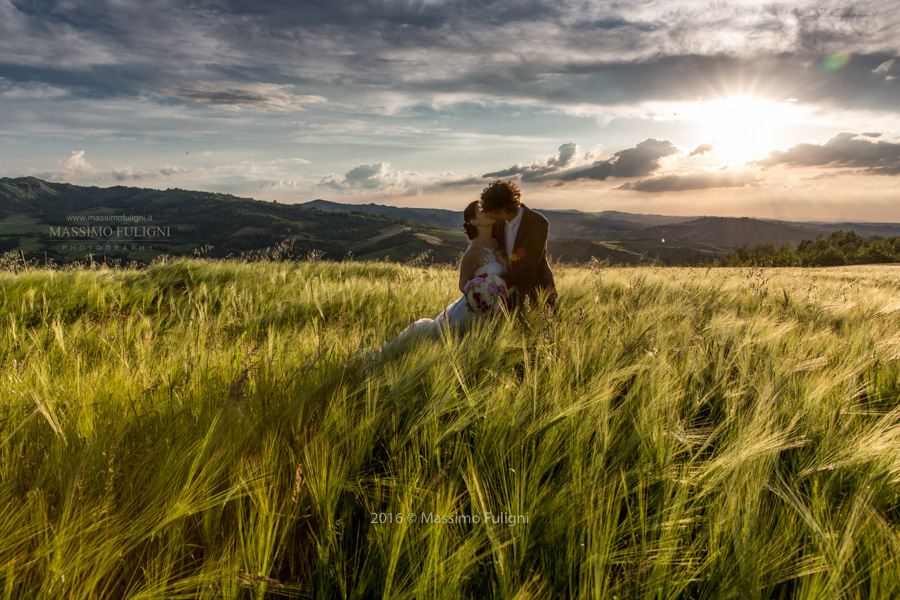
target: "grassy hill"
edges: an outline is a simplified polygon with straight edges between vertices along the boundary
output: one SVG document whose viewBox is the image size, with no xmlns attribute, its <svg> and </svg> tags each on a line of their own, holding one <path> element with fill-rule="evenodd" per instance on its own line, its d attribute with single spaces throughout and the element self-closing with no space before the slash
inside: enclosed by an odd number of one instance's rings
<svg viewBox="0 0 900 600">
<path fill-rule="evenodd" d="M 798 243 L 804 240 L 815 239 L 822 231 L 818 228 L 805 225 L 746 218 L 703 217 L 679 223 L 655 226 L 632 231 L 625 237 L 636 238 L 679 240 L 715 245 L 725 247 L 751 246 L 758 243 L 771 243 L 780 244 L 785 242 Z"/>
<path fill-rule="evenodd" d="M 695 217 L 637 214 L 617 211 L 587 212 L 575 210 L 548 210 L 541 207 L 540 211 L 550 221 L 550 239 L 578 239 L 599 242 L 613 241 L 624 242 L 630 239 L 663 239 L 685 243 L 696 243 L 727 249 L 744 245 L 751 246 L 760 243 L 800 242 L 836 231 L 854 231 L 866 237 L 878 236 L 883 237 L 900 236 L 900 223 L 839 222 L 794 222 L 766 219 L 723 217 Z M 359 212 L 409 220 L 454 229 L 459 227 L 459 211 L 425 208 L 405 208 L 373 204 L 352 204 L 315 200 L 302 205 L 331 211 Z"/>
<path fill-rule="evenodd" d="M 178 259 L 137 270 L 112 269 L 0 272 L 0 377 L 0 588 L 5 598 L 513 598 L 888 598 L 900 596 L 900 314 L 897 266 L 818 269 L 558 268 L 560 303 L 555 315 L 527 312 L 521 321 L 480 321 L 467 330 L 388 349 L 372 361 L 364 353 L 421 316 L 434 316 L 455 298 L 455 270 L 371 262 L 255 262 Z"/>
<path fill-rule="evenodd" d="M 147 263 L 164 254 L 173 256 L 192 255 L 196 249 L 204 248 L 205 255 L 219 258 L 261 253 L 281 245 L 284 252 L 298 257 L 314 251 L 329 259 L 340 259 L 349 253 L 362 258 L 373 258 L 390 253 L 398 260 L 408 260 L 427 251 L 434 260 L 455 261 L 466 245 L 462 231 L 449 233 L 434 227 L 408 223 L 372 214 L 332 212 L 225 195 L 176 189 L 158 190 L 124 187 L 97 188 L 51 183 L 32 178 L 1 178 L 0 183 L 0 251 L 23 251 L 30 258 L 60 262 L 80 260 L 89 254 L 128 261 Z M 124 216 L 133 216 L 147 220 L 123 221 L 110 219 Z M 142 228 L 156 228 L 155 235 L 148 235 Z"/>
<path fill-rule="evenodd" d="M 550 221 L 550 239 L 575 238 L 593 241 L 603 241 L 618 240 L 632 232 L 646 227 L 676 223 L 690 219 L 690 217 L 633 214 L 615 211 L 587 212 L 572 210 L 548 210 L 543 208 L 538 210 Z M 407 220 L 447 228 L 453 230 L 460 228 L 462 207 L 457 211 L 429 208 L 409 208 L 372 204 L 355 204 L 339 203 L 318 199 L 303 204 L 302 206 L 337 212 L 360 212 Z"/>
<path fill-rule="evenodd" d="M 267 255 L 293 259 L 309 256 L 335 260 L 351 257 L 361 260 L 456 264 L 467 245 L 459 212 L 437 209 L 408 209 L 371 204 L 351 205 L 318 200 L 301 205 L 279 204 L 221 194 L 171 189 L 165 191 L 123 187 L 98 188 L 51 183 L 32 178 L 0 179 L 0 252 L 14 252 L 33 262 L 70 263 L 91 258 L 147 265 L 161 256 L 206 256 L 217 258 Z M 620 264 L 689 265 L 723 258 L 736 246 L 811 240 L 829 227 L 825 225 L 787 223 L 754 219 L 669 217 L 612 212 L 542 211 L 552 221 L 547 251 L 553 261 L 582 264 L 595 259 Z M 890 224 L 867 224 L 862 231 L 881 234 L 900 227 Z"/>
<path fill-rule="evenodd" d="M 29 261 L 63 263 L 84 260 L 90 254 L 97 260 L 111 259 L 146 264 L 161 256 L 192 256 L 197 252 L 215 258 L 268 255 L 295 258 L 313 254 L 332 261 L 350 256 L 358 260 L 418 261 L 456 264 L 467 245 L 459 212 L 434 209 L 399 209 L 374 205 L 357 206 L 317 201 L 303 205 L 278 204 L 220 194 L 172 189 L 164 191 L 123 187 L 99 188 L 50 183 L 33 178 L 0 179 L 0 251 L 21 251 Z M 726 249 L 692 242 L 661 244 L 657 240 L 598 242 L 594 240 L 553 238 L 547 250 L 556 261 L 585 263 L 594 258 L 627 264 L 649 263 L 659 258 L 664 264 L 692 263 L 726 255 Z M 554 225 L 589 238 L 608 238 L 607 233 L 633 231 L 638 224 L 562 211 L 564 220 Z M 103 220 L 122 216 L 147 217 L 151 220 L 123 221 Z M 160 234 L 151 238 L 141 234 L 140 227 L 160 229 Z M 376 214 L 381 207 L 393 209 L 386 216 Z M 69 239 L 55 232 L 67 231 Z M 101 235 L 90 235 L 96 229 Z"/>
<path fill-rule="evenodd" d="M 595 259 L 613 264 L 632 265 L 650 264 L 675 265 L 687 265 L 705 263 L 724 257 L 728 249 L 707 244 L 688 241 L 651 239 L 621 240 L 601 242 L 587 240 L 553 239 L 548 242 L 548 254 L 559 262 L 578 264 L 588 263 Z"/>
</svg>

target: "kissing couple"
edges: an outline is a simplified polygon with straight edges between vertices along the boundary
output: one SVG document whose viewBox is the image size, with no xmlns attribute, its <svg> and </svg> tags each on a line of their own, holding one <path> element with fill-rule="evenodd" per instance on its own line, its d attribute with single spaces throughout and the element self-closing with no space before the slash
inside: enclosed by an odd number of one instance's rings
<svg viewBox="0 0 900 600">
<path fill-rule="evenodd" d="M 458 287 L 463 295 L 433 319 L 427 318 L 420 319 L 404 329 L 394 341 L 399 342 L 413 336 L 435 334 L 444 326 L 458 326 L 486 311 L 477 306 L 483 304 L 478 292 L 473 293 L 473 288 L 483 291 L 489 289 L 495 313 L 503 302 L 511 311 L 525 303 L 533 305 L 541 298 L 545 298 L 547 308 L 554 308 L 557 297 L 553 276 L 547 261 L 547 244 L 549 224 L 544 216 L 521 203 L 521 192 L 513 181 L 496 180 L 485 188 L 478 199 L 469 204 L 463 213 L 464 221 L 463 228 L 470 243 L 460 262 Z"/>
</svg>

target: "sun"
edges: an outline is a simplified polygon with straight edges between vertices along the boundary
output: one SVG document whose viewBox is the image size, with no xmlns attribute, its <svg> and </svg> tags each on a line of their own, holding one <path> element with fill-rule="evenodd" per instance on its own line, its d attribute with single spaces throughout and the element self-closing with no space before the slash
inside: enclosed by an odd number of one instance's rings
<svg viewBox="0 0 900 600">
<path fill-rule="evenodd" d="M 738 160 L 749 160 L 765 154 L 772 150 L 784 128 L 794 119 L 792 101 L 778 102 L 750 96 L 734 96 L 709 100 L 699 99 L 690 112 L 689 118 L 696 123 L 699 136 L 707 143 L 713 144 L 719 154 Z"/>
</svg>

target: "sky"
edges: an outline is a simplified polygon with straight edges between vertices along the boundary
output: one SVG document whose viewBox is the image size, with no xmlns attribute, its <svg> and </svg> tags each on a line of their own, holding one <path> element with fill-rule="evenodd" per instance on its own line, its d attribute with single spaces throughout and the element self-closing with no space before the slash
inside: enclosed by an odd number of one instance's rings
<svg viewBox="0 0 900 600">
<path fill-rule="evenodd" d="M 287 203 L 313 200 L 461 209 L 495 178 L 519 181 L 524 202 L 531 207 L 680 215 L 746 216 L 800 220 L 900 221 L 900 7 L 896 0 L 757 2 L 753 1 L 641 0 L 602 2 L 559 0 L 0 0 L 0 177 L 31 176 L 79 185 L 193 189 Z"/>
</svg>

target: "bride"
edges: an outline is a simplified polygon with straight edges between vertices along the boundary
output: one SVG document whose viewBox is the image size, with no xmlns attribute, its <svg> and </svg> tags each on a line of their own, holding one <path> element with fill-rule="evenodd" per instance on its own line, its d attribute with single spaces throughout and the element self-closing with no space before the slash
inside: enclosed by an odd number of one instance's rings
<svg viewBox="0 0 900 600">
<path fill-rule="evenodd" d="M 414 336 L 435 334 L 444 326 L 456 326 L 464 323 L 480 313 L 470 312 L 464 285 L 477 276 L 485 273 L 500 276 L 508 270 L 505 260 L 498 243 L 492 236 L 492 228 L 496 220 L 483 213 L 478 207 L 478 200 L 469 204 L 463 212 L 464 221 L 463 228 L 469 240 L 469 245 L 462 258 L 460 265 L 458 288 L 463 295 L 446 308 L 434 319 L 426 318 L 420 319 L 405 328 L 392 343 L 397 343 Z"/>
</svg>

